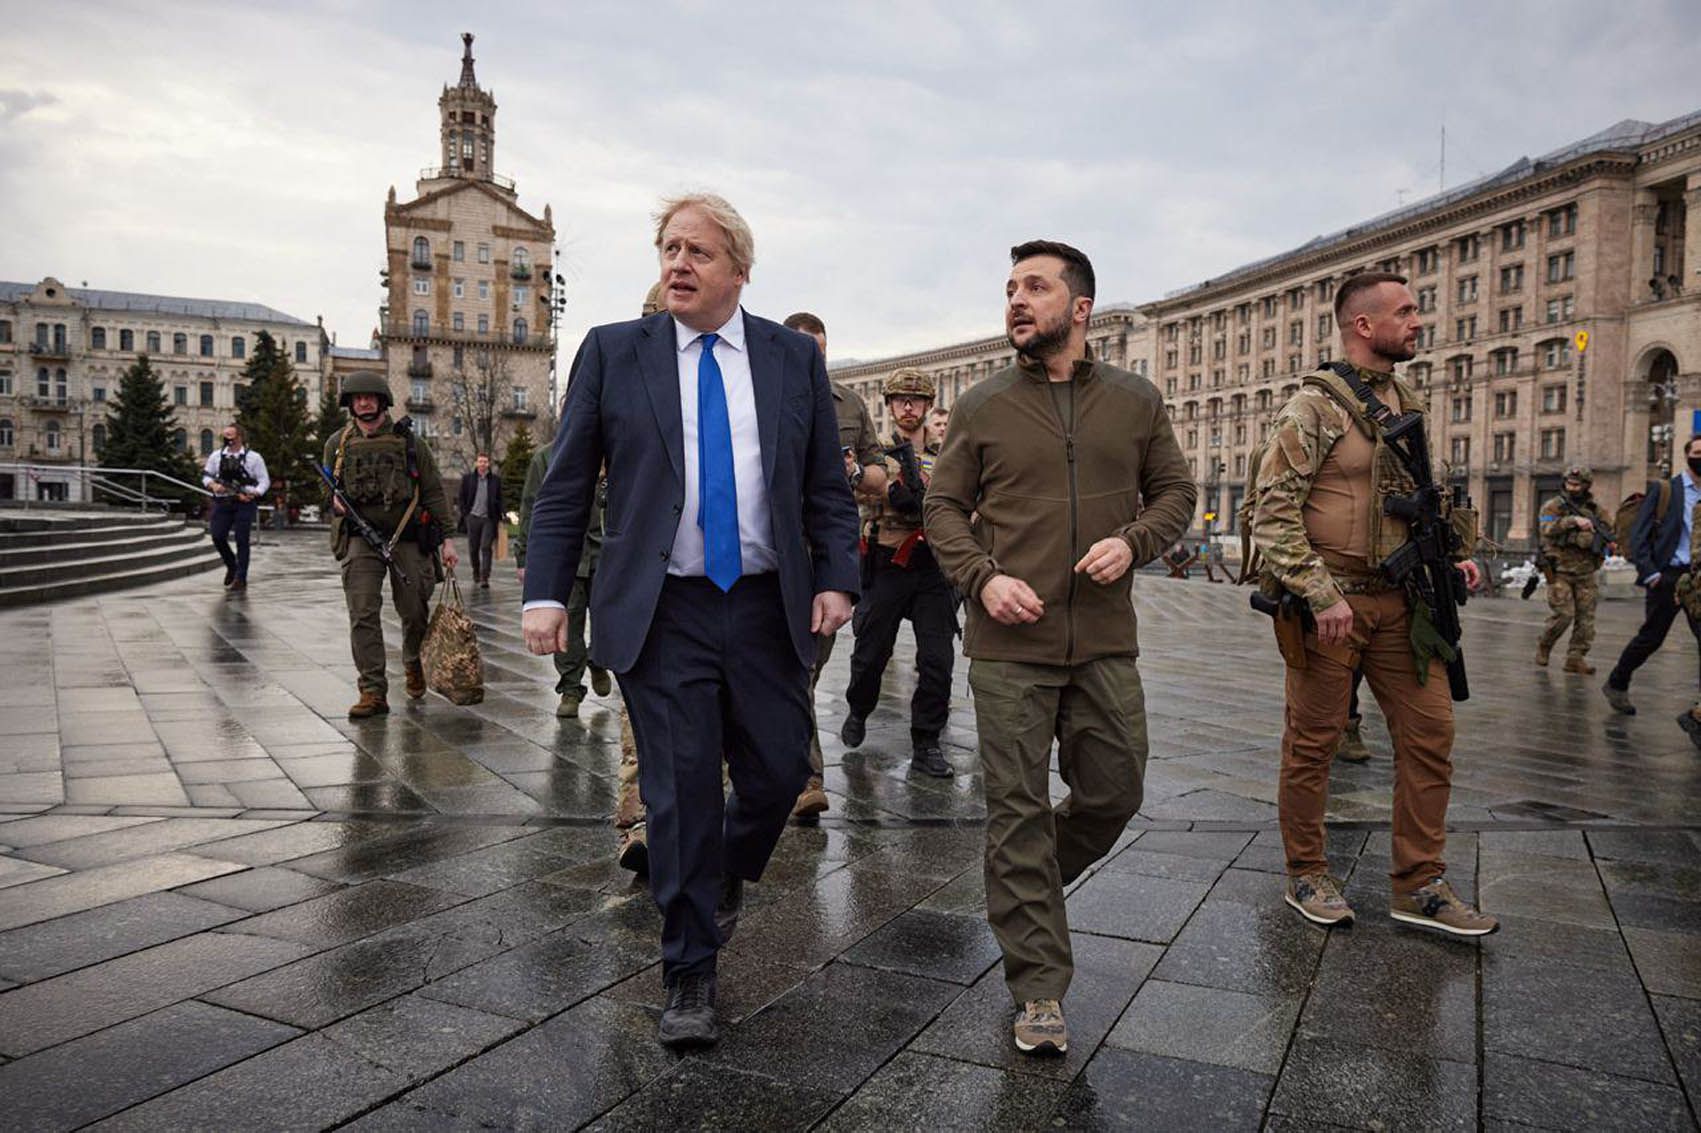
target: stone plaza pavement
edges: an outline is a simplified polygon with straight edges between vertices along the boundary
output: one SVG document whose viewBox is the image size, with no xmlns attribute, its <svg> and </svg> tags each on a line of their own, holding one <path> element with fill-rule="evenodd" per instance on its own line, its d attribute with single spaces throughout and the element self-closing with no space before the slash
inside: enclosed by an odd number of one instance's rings
<svg viewBox="0 0 1701 1133">
<path fill-rule="evenodd" d="M 1376 759 L 1335 769 L 1330 853 L 1360 916 L 1356 927 L 1325 934 L 1283 907 L 1274 805 L 1282 673 L 1264 621 L 1245 608 L 1245 590 L 1141 575 L 1136 584 L 1152 750 L 1145 807 L 1110 858 L 1076 884 L 1069 900 L 1077 964 L 1067 1057 L 1039 1062 L 1013 1053 L 997 951 L 983 918 L 982 816 L 965 662 L 959 664 L 948 752 L 960 774 L 951 782 L 906 778 L 909 665 L 896 663 L 863 750 L 846 754 L 837 740 L 850 639 L 843 638 L 818 697 L 833 808 L 819 825 L 789 828 L 720 965 L 724 1041 L 711 1052 L 678 1058 L 657 1046 L 659 921 L 647 893 L 611 860 L 618 719 L 610 700 L 588 699 L 580 721 L 555 720 L 549 663 L 521 651 L 511 570 L 468 600 L 486 649 L 488 698 L 473 708 L 401 698 L 399 657 L 392 716 L 354 724 L 342 715 L 354 696 L 340 589 L 320 539 L 290 534 L 257 550 L 251 591 L 227 597 L 213 575 L 0 615 L 0 1129 L 253 1128 L 960 1129 L 1695 1128 L 1701 1079 L 1701 757 L 1672 721 L 1695 691 L 1696 653 L 1682 628 L 1635 682 L 1636 718 L 1612 716 L 1592 680 L 1530 664 L 1542 603 L 1498 598 L 1465 611 L 1474 698 L 1460 707 L 1449 878 L 1505 923 L 1500 935 L 1467 943 L 1394 927 L 1387 917 L 1388 737 L 1373 709 L 1365 729 Z M 1596 659 L 1604 669 L 1635 627 L 1639 604 L 1603 604 Z"/>
</svg>

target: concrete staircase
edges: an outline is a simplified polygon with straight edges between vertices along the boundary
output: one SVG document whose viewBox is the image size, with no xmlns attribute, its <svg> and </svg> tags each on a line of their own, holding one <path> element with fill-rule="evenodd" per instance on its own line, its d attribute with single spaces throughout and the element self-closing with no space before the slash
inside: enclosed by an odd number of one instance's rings
<svg viewBox="0 0 1701 1133">
<path fill-rule="evenodd" d="M 180 517 L 131 513 L 10 511 L 0 514 L 0 607 L 38 603 L 110 591 L 167 580 L 223 566 L 199 522 L 187 523 Z"/>
</svg>

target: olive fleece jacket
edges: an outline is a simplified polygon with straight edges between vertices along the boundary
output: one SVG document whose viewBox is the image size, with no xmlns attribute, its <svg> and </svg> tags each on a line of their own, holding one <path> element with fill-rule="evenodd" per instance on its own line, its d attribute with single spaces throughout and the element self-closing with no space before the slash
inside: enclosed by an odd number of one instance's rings
<svg viewBox="0 0 1701 1133">
<path fill-rule="evenodd" d="M 966 655 L 979 659 L 1069 666 L 1112 655 L 1138 655 L 1137 628 L 1129 573 L 1105 586 L 1072 568 L 1095 542 L 1114 536 L 1125 540 L 1134 553 L 1131 570 L 1155 559 L 1182 536 L 1192 521 L 1197 490 L 1156 388 L 1141 376 L 1084 358 L 1075 363 L 1070 383 L 1050 383 L 1043 368 L 1025 360 L 969 389 L 955 402 L 944 448 L 937 459 L 924 510 L 927 537 L 939 563 L 967 599 Z M 979 600 L 982 588 L 997 573 L 1025 581 L 1046 604 L 1038 622 L 1009 626 L 993 621 Z"/>
</svg>

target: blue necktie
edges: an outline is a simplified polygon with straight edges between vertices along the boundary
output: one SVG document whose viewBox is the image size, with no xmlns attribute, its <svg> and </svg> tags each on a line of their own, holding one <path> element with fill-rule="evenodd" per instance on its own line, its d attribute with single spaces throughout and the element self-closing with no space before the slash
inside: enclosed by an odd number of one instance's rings
<svg viewBox="0 0 1701 1133">
<path fill-rule="evenodd" d="M 702 335 L 698 372 L 699 508 L 697 521 L 704 534 L 705 575 L 724 592 L 729 590 L 742 574 L 734 464 L 729 412 L 721 371 L 712 350 L 719 337 L 713 333 Z"/>
</svg>

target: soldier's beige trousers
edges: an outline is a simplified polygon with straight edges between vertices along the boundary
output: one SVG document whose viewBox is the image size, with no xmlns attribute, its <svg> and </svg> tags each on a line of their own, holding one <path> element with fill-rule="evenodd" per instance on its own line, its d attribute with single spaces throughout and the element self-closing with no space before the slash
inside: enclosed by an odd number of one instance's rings
<svg viewBox="0 0 1701 1133">
<path fill-rule="evenodd" d="M 970 667 L 987 810 L 985 881 L 988 920 L 1002 949 L 1007 987 L 1017 1004 L 1036 999 L 1062 999 L 1072 978 L 1072 959 L 1063 888 L 1109 851 L 1141 804 L 1148 741 L 1142 687 L 1134 657 L 1118 655 L 1068 667 L 975 659 Z M 1050 799 L 1050 761 L 1054 738 L 1058 745 L 1059 774 L 1071 793 L 1053 808 Z"/>
<path fill-rule="evenodd" d="M 384 564 L 370 545 L 357 536 L 349 540 L 347 550 L 339 560 L 349 619 L 351 649 L 358 675 L 357 686 L 362 692 L 371 691 L 387 697 L 386 657 L 381 620 L 383 586 L 388 574 L 392 593 L 392 601 L 403 628 L 402 652 L 405 664 L 418 664 L 429 615 L 429 603 L 435 584 L 435 567 L 431 558 L 422 553 L 414 542 L 399 542 L 392 551 L 398 567 L 409 580 L 405 585 Z"/>
<path fill-rule="evenodd" d="M 1445 666 L 1432 660 L 1425 684 L 1417 681 L 1410 640 L 1410 615 L 1403 592 L 1347 596 L 1355 617 L 1350 643 L 1323 647 L 1313 635 L 1307 637 L 1307 669 L 1286 668 L 1286 708 L 1278 798 L 1279 820 L 1290 875 L 1326 870 L 1324 825 L 1331 757 L 1346 722 L 1354 668 L 1360 666 L 1386 720 L 1394 746 L 1394 786 L 1392 820 L 1392 887 L 1397 894 L 1411 891 L 1444 872 L 1445 820 L 1449 800 L 1454 720 Z"/>
<path fill-rule="evenodd" d="M 1555 571 L 1547 591 L 1550 613 L 1540 639 L 1543 645 L 1549 648 L 1555 645 L 1568 627 L 1572 627 L 1568 648 L 1568 658 L 1582 659 L 1588 653 L 1595 636 L 1595 617 L 1598 589 L 1595 573 L 1575 575 Z"/>
</svg>

